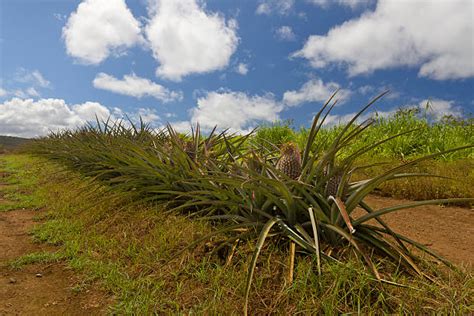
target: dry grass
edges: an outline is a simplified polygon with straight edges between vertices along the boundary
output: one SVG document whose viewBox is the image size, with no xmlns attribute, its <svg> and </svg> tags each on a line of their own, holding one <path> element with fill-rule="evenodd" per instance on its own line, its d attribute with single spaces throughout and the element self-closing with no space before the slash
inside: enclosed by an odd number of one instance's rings
<svg viewBox="0 0 474 316">
<path fill-rule="evenodd" d="M 423 200 L 468 197 L 474 197 L 474 160 L 470 159 L 462 159 L 464 160 L 444 161 L 426 161 L 412 168 L 410 172 L 429 173 L 450 178 L 450 180 L 444 178 L 422 177 L 418 177 L 394 180 L 383 183 L 377 192 L 381 195 L 390 197 L 414 200 Z M 385 165 L 376 166 L 369 169 L 365 169 L 360 171 L 353 176 L 355 180 L 373 176 L 390 169 L 395 164 L 399 164 L 402 162 L 394 161 Z M 467 204 L 461 204 L 461 206 L 471 206 Z M 369 162 L 374 164 L 374 161 Z M 361 165 L 366 164 L 362 162 Z"/>
</svg>

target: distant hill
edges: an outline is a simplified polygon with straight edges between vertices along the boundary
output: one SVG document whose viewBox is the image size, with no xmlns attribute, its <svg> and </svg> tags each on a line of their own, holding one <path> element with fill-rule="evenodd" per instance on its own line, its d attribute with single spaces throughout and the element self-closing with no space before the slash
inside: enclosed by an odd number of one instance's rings
<svg viewBox="0 0 474 316">
<path fill-rule="evenodd" d="M 11 151 L 26 143 L 32 140 L 26 138 L 7 136 L 1 136 L 0 134 L 0 153 L 3 151 Z"/>
</svg>

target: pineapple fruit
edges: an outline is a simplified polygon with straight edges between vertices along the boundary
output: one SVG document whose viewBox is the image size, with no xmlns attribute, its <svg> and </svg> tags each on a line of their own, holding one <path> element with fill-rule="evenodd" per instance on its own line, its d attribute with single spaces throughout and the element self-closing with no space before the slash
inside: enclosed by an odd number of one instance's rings
<svg viewBox="0 0 474 316">
<path fill-rule="evenodd" d="M 329 196 L 336 196 L 339 185 L 342 179 L 342 173 L 337 173 L 329 179 L 327 185 L 326 190 L 326 194 Z"/>
<path fill-rule="evenodd" d="M 292 179 L 296 179 L 300 176 L 302 167 L 301 155 L 298 147 L 295 143 L 289 142 L 282 145 L 280 149 L 281 154 L 280 158 L 277 163 L 276 168 L 280 171 L 285 174 Z"/>
<path fill-rule="evenodd" d="M 342 180 L 343 173 L 342 170 L 338 170 L 336 169 L 334 173 L 329 179 L 326 185 L 326 195 L 329 196 L 336 196 L 339 186 Z M 329 172 L 328 167 L 326 166 L 323 171 L 325 176 L 328 176 Z M 344 191 L 343 194 L 344 196 Z"/>
</svg>

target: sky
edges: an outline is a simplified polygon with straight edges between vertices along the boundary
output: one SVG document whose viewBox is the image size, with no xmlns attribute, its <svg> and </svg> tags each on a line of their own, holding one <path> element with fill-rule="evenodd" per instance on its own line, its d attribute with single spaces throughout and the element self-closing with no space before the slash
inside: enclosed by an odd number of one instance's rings
<svg viewBox="0 0 474 316">
<path fill-rule="evenodd" d="M 199 122 L 203 131 L 210 130 L 215 126 L 242 134 L 259 125 L 290 119 L 295 128 L 309 125 L 314 115 L 335 90 L 339 102 L 327 120 L 328 125 L 344 122 L 382 91 L 390 90 L 389 94 L 375 104 L 371 114 L 390 115 L 400 108 L 413 107 L 425 109 L 428 101 L 430 115 L 435 120 L 447 115 L 466 117 L 474 113 L 474 1 L 468 0 L 98 0 L 0 0 L 0 135 L 27 137 L 45 136 L 51 131 L 75 128 L 95 119 L 141 118 L 155 128 L 161 128 L 169 123 L 179 131 L 188 131 L 191 124 Z"/>
</svg>

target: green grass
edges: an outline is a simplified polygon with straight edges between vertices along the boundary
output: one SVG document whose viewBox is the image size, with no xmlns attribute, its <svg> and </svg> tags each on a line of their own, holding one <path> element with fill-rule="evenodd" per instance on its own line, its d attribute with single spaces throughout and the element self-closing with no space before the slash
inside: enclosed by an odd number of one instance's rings
<svg viewBox="0 0 474 316">
<path fill-rule="evenodd" d="M 2 162 L 0 165 L 0 174 L 5 175 L 0 180 L 3 184 L 0 188 L 0 197 L 4 200 L 0 205 L 0 212 L 14 210 L 40 208 L 42 207 L 42 203 L 37 196 L 31 193 L 36 189 L 38 179 L 37 175 L 41 167 L 37 160 L 25 156 L 15 155 L 4 155 L 2 158 Z M 25 164 L 29 164 L 29 169 L 22 168 Z"/>
<path fill-rule="evenodd" d="M 18 270 L 22 268 L 27 265 L 39 263 L 43 264 L 47 263 L 58 262 L 64 259 L 64 257 L 61 253 L 55 252 L 49 252 L 43 251 L 45 252 L 36 252 L 27 254 L 20 257 L 10 262 L 9 266 L 13 269 Z"/>
<path fill-rule="evenodd" d="M 469 159 L 466 158 L 446 161 L 442 160 L 427 161 L 411 169 L 414 172 L 435 174 L 446 178 L 434 178 L 424 177 L 394 180 L 381 185 L 377 193 L 383 196 L 398 198 L 402 199 L 419 200 L 467 197 L 474 197 L 474 159 Z M 361 170 L 354 174 L 354 179 L 362 179 L 374 176 L 388 170 L 394 163 L 388 163 Z M 359 163 L 362 165 L 372 163 L 378 160 L 374 159 Z M 460 203 L 459 206 L 472 207 L 472 203 Z"/>
<path fill-rule="evenodd" d="M 240 314 L 244 296 L 247 272 L 253 245 L 245 242 L 238 249 L 231 264 L 226 266 L 221 254 L 208 254 L 220 237 L 211 240 L 210 245 L 202 244 L 182 252 L 188 244 L 215 229 L 206 222 L 191 220 L 184 216 L 166 213 L 149 204 L 127 203 L 129 198 L 71 172 L 58 172 L 58 166 L 25 156 L 6 157 L 2 159 L 12 174 L 24 173 L 26 183 L 33 184 L 32 196 L 47 207 L 43 214 L 44 223 L 33 230 L 36 241 L 57 245 L 59 251 L 52 253 L 36 253 L 22 257 L 13 264 L 20 268 L 28 263 L 64 260 L 82 276 L 82 282 L 73 287 L 75 291 L 81 291 L 92 285 L 103 287 L 116 298 L 110 309 L 111 314 Z M 316 257 L 297 255 L 295 277 L 291 285 L 285 284 L 286 254 L 277 242 L 266 244 L 259 260 L 251 292 L 259 294 L 250 296 L 250 314 L 337 314 L 341 313 L 380 314 L 386 313 L 405 314 L 468 314 L 473 311 L 474 278 L 471 271 L 454 271 L 427 266 L 436 282 L 432 283 L 421 277 L 411 277 L 399 271 L 392 265 L 389 272 L 393 281 L 409 287 L 403 288 L 377 282 L 358 259 L 349 259 L 343 263 L 329 263 L 322 266 L 322 276 L 315 273 Z"/>
<path fill-rule="evenodd" d="M 447 149 L 474 144 L 474 118 L 463 118 L 446 117 L 439 121 L 434 121 L 425 113 L 417 109 L 401 109 L 393 115 L 388 117 L 376 117 L 375 125 L 357 138 L 343 153 L 348 154 L 359 149 L 367 144 L 374 143 L 388 136 L 412 130 L 417 131 L 396 138 L 379 146 L 368 154 L 368 156 L 362 158 L 366 160 L 373 158 L 391 160 L 409 159 L 444 151 Z M 261 126 L 256 133 L 254 141 L 269 148 L 273 144 L 280 145 L 288 141 L 294 141 L 303 149 L 309 132 L 308 128 L 295 129 L 290 120 Z M 325 126 L 317 137 L 315 143 L 326 149 L 342 130 L 345 125 Z M 474 150 L 470 149 L 442 155 L 436 160 L 451 161 L 459 159 L 474 158 Z"/>
</svg>

